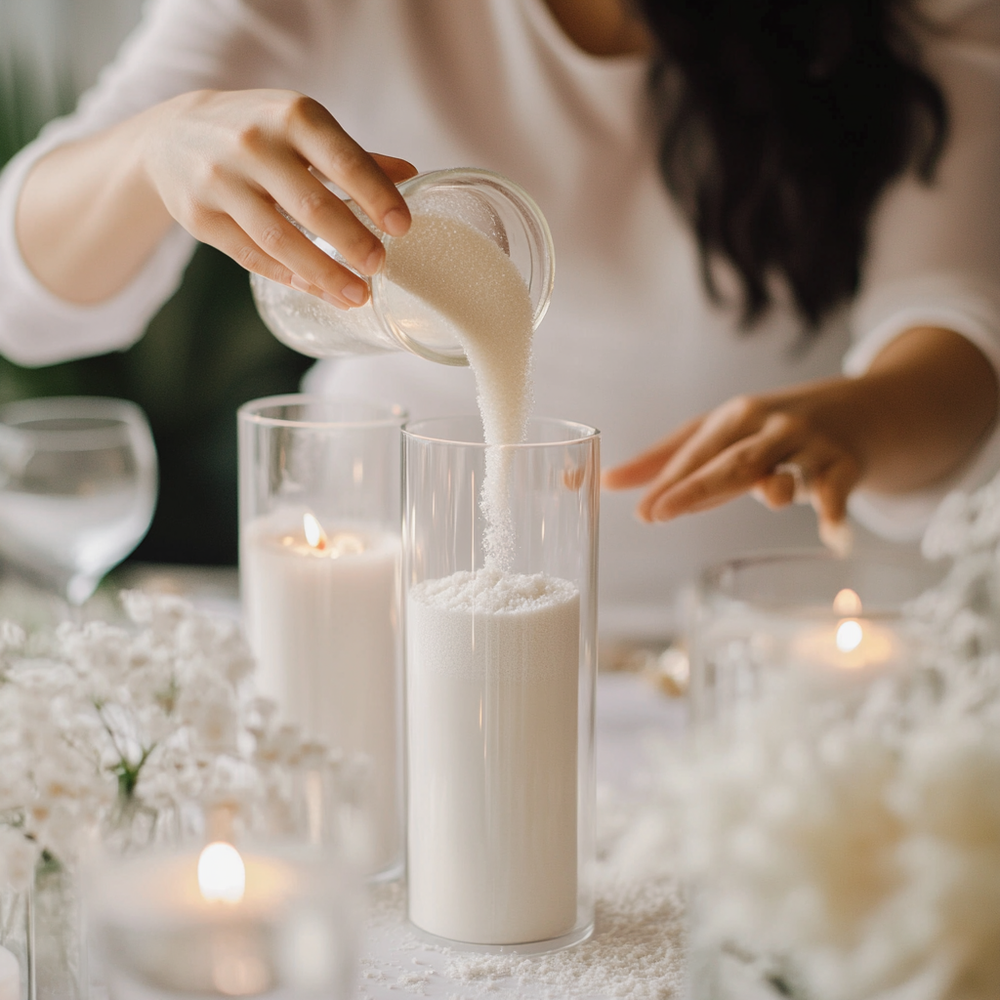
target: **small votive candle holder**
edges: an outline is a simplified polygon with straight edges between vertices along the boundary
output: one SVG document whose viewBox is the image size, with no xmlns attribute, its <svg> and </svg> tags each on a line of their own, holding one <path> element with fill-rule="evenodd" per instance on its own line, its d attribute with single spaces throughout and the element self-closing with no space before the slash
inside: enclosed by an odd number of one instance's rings
<svg viewBox="0 0 1000 1000">
<path fill-rule="evenodd" d="M 941 571 L 930 564 L 884 554 L 840 558 L 824 550 L 803 550 L 744 557 L 711 568 L 701 580 L 690 629 L 691 663 L 690 693 L 692 717 L 695 727 L 709 725 L 719 733 L 739 715 L 740 708 L 775 684 L 791 682 L 820 695 L 856 685 L 911 662 L 914 642 L 905 625 L 904 608 L 940 578 Z"/>
<path fill-rule="evenodd" d="M 367 827 L 361 864 L 372 877 L 398 876 L 402 866 L 401 705 L 401 645 L 399 600 L 400 522 L 400 428 L 405 414 L 397 407 L 362 399 L 289 395 L 252 401 L 239 409 L 240 542 L 240 584 L 247 635 L 257 663 L 256 683 L 261 692 L 277 702 L 282 719 L 300 726 L 306 738 L 320 740 L 330 748 L 368 759 Z"/>
<path fill-rule="evenodd" d="M 306 844 L 248 844 L 237 849 L 231 842 L 217 841 L 194 849 L 154 850 L 113 858 L 89 872 L 87 898 L 90 935 L 111 1000 L 141 1000 L 173 996 L 204 997 L 261 996 L 284 1000 L 347 1000 L 355 988 L 362 896 L 350 870 L 335 854 Z"/>
</svg>

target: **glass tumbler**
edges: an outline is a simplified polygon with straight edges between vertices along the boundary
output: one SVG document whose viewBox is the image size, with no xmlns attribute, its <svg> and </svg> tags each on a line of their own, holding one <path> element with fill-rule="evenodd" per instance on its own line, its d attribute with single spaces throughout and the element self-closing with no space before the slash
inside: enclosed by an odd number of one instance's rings
<svg viewBox="0 0 1000 1000">
<path fill-rule="evenodd" d="M 257 308 L 266 325 L 278 339 L 298 352 L 314 357 L 407 351 L 442 364 L 465 365 L 469 364 L 454 327 L 439 310 L 407 288 L 394 265 L 396 249 L 407 237 L 393 238 L 378 231 L 355 202 L 344 199 L 350 210 L 382 239 L 386 249 L 386 266 L 373 278 L 357 275 L 370 286 L 370 298 L 364 306 L 343 311 L 312 295 L 252 274 L 251 285 Z M 553 286 L 554 250 L 549 226 L 534 200 L 518 184 L 494 172 L 469 167 L 420 174 L 398 185 L 414 217 L 437 216 L 452 226 L 466 226 L 499 248 L 512 261 L 527 285 L 533 311 L 533 326 L 536 330 L 547 310 Z M 348 266 L 338 252 L 322 239 L 306 232 L 310 239 L 344 266 Z M 476 275 L 453 272 L 459 287 L 475 287 Z M 474 267 L 467 259 L 463 266 Z"/>
<path fill-rule="evenodd" d="M 369 874 L 387 877 L 399 873 L 402 860 L 400 705 L 401 644 L 399 618 L 400 505 L 400 427 L 404 416 L 397 407 L 360 399 L 288 395 L 251 401 L 239 409 L 240 545 L 240 584 L 247 634 L 256 659 L 258 687 L 277 702 L 282 716 L 331 748 L 365 756 L 369 768 L 367 845 L 360 862 Z"/>
<path fill-rule="evenodd" d="M 513 545 L 508 566 L 486 560 L 482 492 L 487 452 L 478 418 L 427 419 L 404 427 L 404 588 L 406 595 L 407 847 L 408 913 L 411 923 L 425 935 L 476 950 L 531 953 L 555 950 L 587 939 L 593 928 L 594 796 L 593 710 L 596 661 L 596 632 L 599 439 L 595 429 L 567 421 L 532 419 L 525 444 L 506 446 Z"/>
</svg>

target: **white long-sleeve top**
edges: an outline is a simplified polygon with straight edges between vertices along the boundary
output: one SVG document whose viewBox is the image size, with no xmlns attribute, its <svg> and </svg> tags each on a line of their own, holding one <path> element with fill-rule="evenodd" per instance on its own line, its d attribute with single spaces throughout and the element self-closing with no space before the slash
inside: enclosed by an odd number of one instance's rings
<svg viewBox="0 0 1000 1000">
<path fill-rule="evenodd" d="M 128 347 L 179 282 L 195 241 L 176 226 L 126 289 L 105 303 L 82 307 L 59 300 L 34 278 L 19 253 L 14 226 L 16 202 L 25 174 L 40 155 L 63 142 L 92 133 L 173 95 L 194 89 L 289 88 L 317 98 L 366 149 L 406 157 L 422 170 L 474 165 L 505 173 L 532 193 L 548 219 L 556 246 L 556 285 L 550 310 L 534 338 L 535 413 L 582 421 L 600 428 L 605 465 L 626 459 L 689 417 L 729 398 L 838 372 L 860 373 L 888 340 L 914 325 L 944 326 L 971 338 L 1000 372 L 1000 6 L 993 0 L 937 0 L 931 11 L 949 30 L 927 36 L 926 64 L 944 87 L 953 119 L 949 145 L 932 186 L 905 177 L 886 192 L 876 214 L 861 294 L 807 351 L 798 350 L 800 325 L 790 308 L 774 307 L 752 333 L 740 332 L 735 311 L 713 305 L 702 288 L 694 240 L 657 174 L 654 134 L 647 121 L 645 58 L 588 56 L 564 34 L 543 0 L 152 0 L 140 26 L 73 115 L 52 123 L 0 176 L 0 351 L 19 363 L 37 365 Z M 803 508 L 774 514 L 747 498 L 707 513 L 650 528 L 633 519 L 636 494 L 604 494 L 601 523 L 601 623 L 605 635 L 652 635 L 670 632 L 675 590 L 710 564 L 748 550 L 815 543 L 815 518 Z M 306 377 L 309 388 L 365 394 L 402 403 L 414 417 L 476 411 L 472 373 L 402 354 L 322 362 Z M 1000 466 L 1000 435 L 995 433 L 948 484 L 893 499 L 855 492 L 851 513 L 887 538 L 914 539 L 946 489 L 977 487 Z"/>
</svg>

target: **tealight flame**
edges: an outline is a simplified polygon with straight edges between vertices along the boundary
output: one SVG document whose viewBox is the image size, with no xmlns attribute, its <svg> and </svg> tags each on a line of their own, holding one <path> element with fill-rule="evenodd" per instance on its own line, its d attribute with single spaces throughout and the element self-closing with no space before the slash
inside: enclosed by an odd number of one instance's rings
<svg viewBox="0 0 1000 1000">
<path fill-rule="evenodd" d="M 221 901 L 235 904 L 242 900 L 245 892 L 246 874 L 244 863 L 238 851 L 229 843 L 218 841 L 210 844 L 203 849 L 199 858 L 197 869 L 198 884 L 203 898 L 207 901 Z"/>
<path fill-rule="evenodd" d="M 843 653 L 853 652 L 862 642 L 864 635 L 862 626 L 858 621 L 851 619 L 840 622 L 837 628 L 835 641 L 838 649 Z"/>
<path fill-rule="evenodd" d="M 308 512 L 303 515 L 303 527 L 306 540 L 309 546 L 314 549 L 322 551 L 327 547 L 327 536 L 315 516 Z"/>
<path fill-rule="evenodd" d="M 850 588 L 843 588 L 836 595 L 833 602 L 833 610 L 836 615 L 844 617 L 855 616 L 860 614 L 862 610 L 862 603 L 858 594 Z"/>
</svg>

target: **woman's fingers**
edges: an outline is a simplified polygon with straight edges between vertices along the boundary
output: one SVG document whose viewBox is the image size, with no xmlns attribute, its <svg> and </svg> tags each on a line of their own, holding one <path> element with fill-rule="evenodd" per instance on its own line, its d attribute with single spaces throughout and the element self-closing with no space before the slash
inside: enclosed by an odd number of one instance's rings
<svg viewBox="0 0 1000 1000">
<path fill-rule="evenodd" d="M 219 213 L 210 226 L 206 227 L 206 234 L 200 239 L 236 260 L 247 269 L 281 284 L 292 285 L 296 277 L 290 269 L 264 252 L 250 236 L 227 215 Z"/>
<path fill-rule="evenodd" d="M 259 182 L 266 192 L 291 218 L 335 247 L 351 267 L 364 275 L 371 276 L 379 271 L 384 261 L 385 251 L 379 238 L 357 218 L 345 203 L 331 192 L 310 172 L 301 168 L 292 156 L 273 157 L 260 165 Z"/>
<path fill-rule="evenodd" d="M 640 518 L 649 521 L 666 520 L 682 514 L 711 508 L 747 492 L 771 471 L 778 462 L 800 445 L 804 432 L 802 424 L 783 413 L 773 413 L 765 418 L 761 427 L 744 429 L 727 417 L 715 427 L 704 427 L 668 464 L 641 500 L 637 510 Z"/>
<path fill-rule="evenodd" d="M 602 472 L 602 487 L 612 490 L 630 489 L 646 484 L 660 473 L 666 463 L 673 455 L 698 429 L 704 417 L 698 417 L 693 419 L 646 451 L 625 462 Z"/>
<path fill-rule="evenodd" d="M 853 544 L 853 534 L 846 519 L 848 498 L 861 477 L 860 467 L 855 458 L 825 438 L 817 436 L 809 447 L 778 464 L 775 472 L 756 484 L 753 490 L 756 497 L 774 510 L 795 501 L 802 502 L 795 494 L 803 487 L 818 516 L 820 538 L 826 546 L 838 555 L 847 556 Z M 799 469 L 798 477 L 782 470 L 787 466 Z M 801 486 L 795 479 L 802 478 Z"/>
<path fill-rule="evenodd" d="M 223 199 L 224 207 L 237 226 L 246 233 L 266 256 L 282 264 L 306 283 L 317 287 L 336 300 L 335 304 L 347 308 L 364 304 L 368 297 L 368 286 L 363 280 L 339 264 L 303 236 L 301 232 L 278 211 L 270 200 L 248 189 L 239 190 L 230 198 Z M 254 270 L 255 254 L 249 251 L 243 256 L 236 256 L 237 261 L 249 270 Z"/>
<path fill-rule="evenodd" d="M 280 262 L 272 258 L 259 248 L 255 241 L 227 215 L 220 214 L 211 228 L 211 233 L 203 240 L 239 262 L 249 270 L 275 281 L 317 296 L 341 309 L 350 308 L 347 303 L 327 293 L 323 289 L 311 284 L 292 272 Z"/>
<path fill-rule="evenodd" d="M 766 475 L 753 486 L 750 491 L 759 501 L 772 510 L 777 510 L 789 505 L 795 500 L 797 490 L 794 478 L 787 473 L 779 472 Z"/>
<path fill-rule="evenodd" d="M 738 397 L 729 401 L 707 415 L 696 430 L 664 465 L 638 506 L 637 513 L 644 520 L 662 520 L 688 511 L 684 489 L 673 497 L 679 502 L 675 510 L 672 502 L 664 501 L 655 514 L 654 509 L 663 498 L 682 483 L 693 491 L 690 497 L 691 509 L 700 508 L 703 499 L 698 492 L 711 481 L 721 485 L 727 496 L 736 495 L 720 480 L 737 473 L 740 481 L 739 493 L 750 489 L 774 464 L 770 457 L 775 450 L 787 452 L 798 446 L 802 428 L 798 422 L 782 412 L 771 413 L 762 401 L 749 397 Z M 727 452 L 729 462 L 720 464 L 715 459 Z M 711 471 L 700 476 L 696 474 L 710 463 Z M 754 452 L 762 447 L 767 451 L 763 459 Z M 755 474 L 750 478 L 750 467 L 745 462 L 751 462 Z"/>
<path fill-rule="evenodd" d="M 837 459 L 829 465 L 810 487 L 812 502 L 822 523 L 839 524 L 845 520 L 847 512 L 847 502 L 851 492 L 861 478 L 861 470 L 859 464 L 852 456 L 845 452 L 841 452 Z"/>
<path fill-rule="evenodd" d="M 296 95 L 300 99 L 291 101 L 287 114 L 288 133 L 292 143 L 313 166 L 352 197 L 379 228 L 390 235 L 401 236 L 408 231 L 411 220 L 409 210 L 403 198 L 377 161 L 352 138 L 323 106 L 311 99 Z"/>
<path fill-rule="evenodd" d="M 836 551 L 845 551 L 850 545 L 850 530 L 846 520 L 847 499 L 863 474 L 852 436 L 842 432 L 849 424 L 831 402 L 843 409 L 842 380 L 829 380 L 766 395 L 738 397 L 686 425 L 648 451 L 604 474 L 604 485 L 612 488 L 647 487 L 635 511 L 642 521 L 661 521 L 719 506 L 749 491 L 773 509 L 795 502 L 810 502 L 818 512 L 821 538 Z"/>
</svg>

